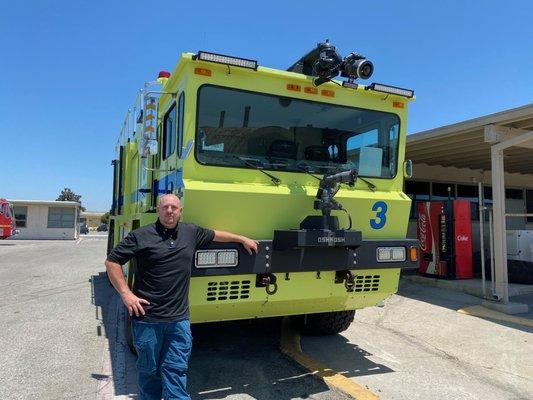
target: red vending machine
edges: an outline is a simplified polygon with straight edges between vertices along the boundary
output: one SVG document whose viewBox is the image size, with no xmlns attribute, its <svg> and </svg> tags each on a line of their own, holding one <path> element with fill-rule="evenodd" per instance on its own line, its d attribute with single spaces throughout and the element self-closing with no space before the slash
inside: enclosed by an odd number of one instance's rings
<svg viewBox="0 0 533 400">
<path fill-rule="evenodd" d="M 417 202 L 418 216 L 418 237 L 420 241 L 420 263 L 419 270 L 421 274 L 450 279 L 467 279 L 472 278 L 472 228 L 470 202 L 466 200 L 450 200 L 446 201 Z"/>
</svg>

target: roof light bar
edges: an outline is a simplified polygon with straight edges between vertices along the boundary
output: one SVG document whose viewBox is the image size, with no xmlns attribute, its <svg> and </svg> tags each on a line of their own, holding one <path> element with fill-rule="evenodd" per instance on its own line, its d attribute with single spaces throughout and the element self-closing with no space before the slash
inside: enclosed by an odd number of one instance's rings
<svg viewBox="0 0 533 400">
<path fill-rule="evenodd" d="M 378 83 L 372 83 L 371 85 L 367 86 L 366 90 L 370 90 L 391 94 L 398 95 L 410 98 L 414 97 L 414 92 L 413 90 L 405 89 L 397 87 L 385 85 Z"/>
<path fill-rule="evenodd" d="M 258 62 L 255 60 L 240 58 L 224 55 L 199 51 L 194 59 L 199 59 L 199 60 L 212 62 L 222 64 L 257 70 Z"/>
</svg>

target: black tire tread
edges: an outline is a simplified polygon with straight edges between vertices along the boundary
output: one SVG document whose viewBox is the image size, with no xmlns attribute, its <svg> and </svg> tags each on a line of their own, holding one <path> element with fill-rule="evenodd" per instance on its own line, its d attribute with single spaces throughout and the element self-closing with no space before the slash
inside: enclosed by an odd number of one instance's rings
<svg viewBox="0 0 533 400">
<path fill-rule="evenodd" d="M 291 320 L 298 330 L 302 333 L 309 335 L 318 336 L 331 335 L 339 333 L 346 330 L 354 320 L 355 310 L 345 310 L 347 311 L 330 312 L 295 316 L 291 317 Z"/>
</svg>

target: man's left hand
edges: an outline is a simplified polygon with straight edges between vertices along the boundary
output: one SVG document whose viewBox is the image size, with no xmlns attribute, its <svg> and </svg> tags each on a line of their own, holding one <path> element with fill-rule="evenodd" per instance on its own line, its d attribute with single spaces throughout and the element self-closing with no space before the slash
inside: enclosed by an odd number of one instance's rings
<svg viewBox="0 0 533 400">
<path fill-rule="evenodd" d="M 223 243 L 232 242 L 241 243 L 246 250 L 250 255 L 257 254 L 258 250 L 258 246 L 259 242 L 251 239 L 247 237 L 228 232 L 215 230 L 214 233 L 214 241 L 217 242 L 225 242 Z"/>
<path fill-rule="evenodd" d="M 255 254 L 257 254 L 258 250 L 258 246 L 259 242 L 246 237 L 242 237 L 241 243 L 250 255 Z"/>
</svg>

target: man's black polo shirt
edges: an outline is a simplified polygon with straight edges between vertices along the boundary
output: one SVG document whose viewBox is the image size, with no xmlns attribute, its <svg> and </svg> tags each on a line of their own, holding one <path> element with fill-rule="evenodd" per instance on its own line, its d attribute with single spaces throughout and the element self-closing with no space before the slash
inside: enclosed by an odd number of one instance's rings
<svg viewBox="0 0 533 400">
<path fill-rule="evenodd" d="M 191 267 L 195 250 L 199 247 L 209 244 L 214 239 L 214 231 L 202 228 L 195 225 L 179 222 L 175 229 L 167 229 L 158 220 L 157 222 L 134 230 L 116 246 L 108 256 L 107 260 L 123 265 L 135 256 L 136 262 L 134 285 L 132 290 L 135 295 L 149 301 L 150 305 L 143 305 L 146 315 L 138 318 L 147 321 L 178 321 L 189 317 L 188 304 L 189 283 L 191 274 Z"/>
</svg>

